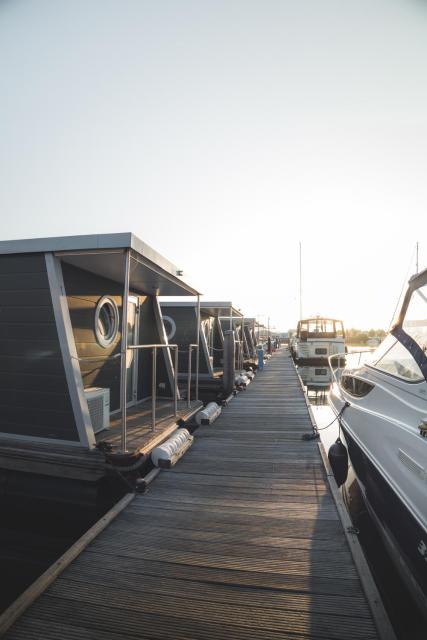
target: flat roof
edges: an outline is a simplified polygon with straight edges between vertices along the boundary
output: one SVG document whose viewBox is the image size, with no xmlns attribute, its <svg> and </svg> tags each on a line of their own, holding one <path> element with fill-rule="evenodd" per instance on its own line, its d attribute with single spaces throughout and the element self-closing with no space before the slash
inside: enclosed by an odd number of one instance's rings
<svg viewBox="0 0 427 640">
<path fill-rule="evenodd" d="M 309 322 L 314 321 L 322 321 L 320 320 L 327 321 L 341 322 L 343 321 L 335 318 L 334 318 L 323 316 L 318 316 L 314 317 L 311 317 L 300 320 L 299 323 Z"/>
<path fill-rule="evenodd" d="M 213 302 L 209 301 L 200 301 L 200 306 L 201 310 L 205 311 L 210 315 L 216 317 L 234 317 L 238 318 L 243 316 L 242 312 L 233 307 L 232 302 L 226 301 Z M 186 307 L 197 306 L 197 302 L 177 301 L 160 301 L 161 307 Z"/>
<path fill-rule="evenodd" d="M 122 267 L 120 259 L 115 265 L 110 259 L 107 266 L 100 264 L 103 254 L 116 254 L 126 249 L 130 249 L 142 259 L 146 267 L 157 271 L 160 295 L 182 295 L 182 289 L 186 295 L 198 295 L 198 291 L 186 284 L 180 277 L 181 269 L 169 261 L 147 244 L 130 232 L 123 233 L 99 234 L 10 240 L 0 241 L 0 255 L 11 254 L 42 253 L 53 252 L 65 261 L 87 270 L 99 273 L 99 269 L 102 268 L 102 274 L 117 281 L 122 281 L 123 277 L 121 273 Z M 169 287 L 165 286 L 165 279 L 169 279 Z M 155 287 L 154 281 L 151 282 L 150 287 Z"/>
</svg>

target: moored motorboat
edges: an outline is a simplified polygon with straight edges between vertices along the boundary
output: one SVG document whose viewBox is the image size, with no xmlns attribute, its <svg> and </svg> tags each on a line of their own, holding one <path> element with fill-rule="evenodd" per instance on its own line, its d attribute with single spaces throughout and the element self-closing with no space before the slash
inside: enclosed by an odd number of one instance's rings
<svg viewBox="0 0 427 640">
<path fill-rule="evenodd" d="M 340 414 L 341 429 L 348 452 L 368 509 L 379 529 L 392 558 L 423 612 L 427 612 L 427 351 L 427 269 L 410 280 L 407 292 L 393 327 L 384 341 L 372 355 L 369 361 L 356 367 L 344 369 L 339 382 L 336 380 L 331 389 L 329 401 L 336 414 Z"/>
<path fill-rule="evenodd" d="M 342 360 L 346 351 L 345 346 L 345 335 L 342 321 L 318 316 L 313 318 L 303 319 L 298 322 L 296 334 L 293 339 L 291 347 L 291 352 L 297 364 L 306 366 L 327 365 L 328 358 L 333 355 L 341 356 Z"/>
</svg>

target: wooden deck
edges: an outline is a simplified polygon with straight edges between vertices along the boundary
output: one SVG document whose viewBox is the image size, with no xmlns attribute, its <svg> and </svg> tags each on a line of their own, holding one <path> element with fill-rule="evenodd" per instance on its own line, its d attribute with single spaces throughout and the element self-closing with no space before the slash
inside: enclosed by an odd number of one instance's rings
<svg viewBox="0 0 427 640">
<path fill-rule="evenodd" d="M 210 640 L 291 640 L 302 639 L 371 640 L 378 636 L 329 487 L 317 443 L 301 441 L 301 434 L 311 429 L 308 411 L 296 372 L 286 350 L 280 350 L 250 386 L 226 407 L 216 424 L 198 429 L 194 446 L 172 471 L 162 471 L 145 495 L 140 495 L 106 528 L 7 632 L 7 640 L 74 640 L 187 639 Z"/>
<path fill-rule="evenodd" d="M 189 408 L 186 401 L 178 401 L 178 411 L 175 417 L 173 401 L 166 399 L 158 399 L 156 405 L 156 425 L 153 431 L 152 426 L 152 419 L 151 400 L 139 403 L 127 410 L 127 445 L 130 452 L 136 450 L 143 454 L 147 454 L 160 442 L 164 441 L 177 427 L 177 422 L 181 420 L 186 421 L 203 406 L 200 401 L 192 400 Z M 120 447 L 121 437 L 121 416 L 119 415 L 111 421 L 111 425 L 109 429 L 98 433 L 96 437 L 98 443 L 102 441 L 108 442 L 115 448 Z"/>
</svg>

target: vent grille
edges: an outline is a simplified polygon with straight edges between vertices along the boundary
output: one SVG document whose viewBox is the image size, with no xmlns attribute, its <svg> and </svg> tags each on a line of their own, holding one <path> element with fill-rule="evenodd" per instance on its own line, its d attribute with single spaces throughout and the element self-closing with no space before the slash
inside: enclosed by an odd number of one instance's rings
<svg viewBox="0 0 427 640">
<path fill-rule="evenodd" d="M 400 460 L 408 469 L 414 473 L 423 480 L 426 481 L 427 479 L 427 473 L 425 469 L 407 454 L 403 450 L 399 449 L 398 454 Z"/>
<path fill-rule="evenodd" d="M 89 413 L 94 433 L 97 433 L 109 427 L 109 389 L 97 388 L 92 388 L 85 391 Z"/>
</svg>

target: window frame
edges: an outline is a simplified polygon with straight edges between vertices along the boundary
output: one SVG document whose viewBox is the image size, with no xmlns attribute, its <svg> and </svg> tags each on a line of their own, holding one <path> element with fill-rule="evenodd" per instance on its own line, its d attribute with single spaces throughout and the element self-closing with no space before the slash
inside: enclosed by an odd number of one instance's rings
<svg viewBox="0 0 427 640">
<path fill-rule="evenodd" d="M 119 333 L 120 321 L 120 316 L 118 306 L 115 300 L 110 296 L 107 295 L 100 298 L 96 306 L 95 312 L 94 325 L 95 336 L 97 342 L 102 348 L 107 349 L 113 345 Z M 108 316 L 113 318 L 113 322 L 112 329 L 107 338 L 99 332 L 99 325 L 101 310 L 108 304 L 112 310 L 112 313 Z"/>
</svg>

